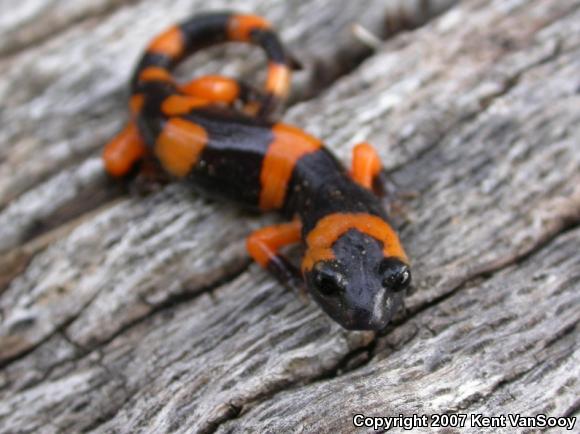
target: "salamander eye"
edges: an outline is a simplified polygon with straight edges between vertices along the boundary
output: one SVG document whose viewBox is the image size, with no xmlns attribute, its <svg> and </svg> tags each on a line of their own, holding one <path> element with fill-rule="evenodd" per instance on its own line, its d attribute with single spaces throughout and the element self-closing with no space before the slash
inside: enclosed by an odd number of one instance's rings
<svg viewBox="0 0 580 434">
<path fill-rule="evenodd" d="M 411 274 L 408 266 L 398 259 L 392 258 L 386 258 L 381 264 L 379 271 L 383 277 L 383 286 L 395 292 L 399 292 L 408 288 L 411 282 Z"/>
<path fill-rule="evenodd" d="M 324 295 L 329 296 L 337 295 L 344 290 L 345 284 L 345 276 L 337 270 L 323 263 L 314 265 L 314 278 L 313 280 L 317 290 Z"/>
</svg>

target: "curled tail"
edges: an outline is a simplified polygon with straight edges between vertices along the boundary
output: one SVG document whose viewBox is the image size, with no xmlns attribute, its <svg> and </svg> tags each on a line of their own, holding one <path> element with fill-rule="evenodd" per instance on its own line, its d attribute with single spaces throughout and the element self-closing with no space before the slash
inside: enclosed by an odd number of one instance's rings
<svg viewBox="0 0 580 434">
<path fill-rule="evenodd" d="M 295 66 L 295 62 L 287 53 L 268 21 L 258 16 L 224 12 L 197 15 L 182 23 L 170 28 L 153 39 L 148 46 L 133 75 L 131 82 L 131 91 L 134 96 L 140 93 L 142 82 L 151 80 L 172 81 L 170 71 L 185 58 L 204 48 L 229 41 L 251 43 L 263 48 L 268 60 L 268 72 L 266 82 L 264 86 L 265 100 L 261 113 L 272 110 L 282 104 L 286 98 L 288 93 L 291 73 L 291 69 Z"/>
</svg>

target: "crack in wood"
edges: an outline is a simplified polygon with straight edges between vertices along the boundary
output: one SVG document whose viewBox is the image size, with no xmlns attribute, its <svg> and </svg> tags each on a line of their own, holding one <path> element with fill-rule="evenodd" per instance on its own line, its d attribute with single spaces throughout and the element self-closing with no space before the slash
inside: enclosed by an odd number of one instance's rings
<svg viewBox="0 0 580 434">
<path fill-rule="evenodd" d="M 222 424 L 241 417 L 245 408 L 251 408 L 253 404 L 270 399 L 282 392 L 294 390 L 307 384 L 313 384 L 330 380 L 363 368 L 373 362 L 377 346 L 381 340 L 381 334 L 370 341 L 368 345 L 353 350 L 345 354 L 341 361 L 332 369 L 315 378 L 309 379 L 305 384 L 290 384 L 286 387 L 281 388 L 261 397 L 240 403 L 238 407 L 239 411 L 232 412 L 218 421 L 213 421 L 201 432 L 209 434 L 216 432 Z M 421 314 L 455 296 L 464 288 L 468 287 L 474 281 L 483 277 L 485 281 L 490 279 L 496 274 L 524 260 L 528 260 L 534 255 L 540 254 L 544 248 L 563 234 L 580 226 L 580 214 L 577 220 L 569 222 L 563 226 L 558 232 L 547 238 L 520 256 L 515 256 L 508 261 L 501 261 L 495 265 L 470 276 L 449 292 L 416 310 L 409 315 L 393 323 L 384 334 L 388 334 L 390 330 L 408 323 Z M 466 399 L 458 404 L 457 408 L 447 411 L 450 414 L 468 410 L 474 404 L 484 401 L 506 386 L 517 381 L 538 367 L 544 361 L 540 360 L 535 364 L 500 381 L 485 395 L 479 393 Z M 576 329 L 577 324 L 573 324 L 563 330 L 546 343 L 546 347 L 572 334 Z M 350 361 L 360 354 L 367 354 L 367 358 L 363 361 L 354 365 L 350 365 Z M 417 334 L 413 334 L 407 341 L 412 340 Z M 399 348 L 393 348 L 392 354 Z"/>
<path fill-rule="evenodd" d="M 104 7 L 94 10 L 86 10 L 84 15 L 72 16 L 68 20 L 61 23 L 57 23 L 51 27 L 47 26 L 43 31 L 38 32 L 25 25 L 35 21 L 40 21 L 38 16 L 36 20 L 30 19 L 17 30 L 23 39 L 14 38 L 14 35 L 10 38 L 11 42 L 3 43 L 0 47 L 0 62 L 5 59 L 13 55 L 22 53 L 33 47 L 37 47 L 40 44 L 46 44 L 62 33 L 71 30 L 71 28 L 89 21 L 104 17 L 129 4 L 134 4 L 143 0 L 130 0 L 119 2 L 114 1 L 105 3 Z M 67 5 L 52 5 L 52 8 L 65 7 Z M 28 36 L 22 30 L 24 27 L 28 30 Z"/>
</svg>

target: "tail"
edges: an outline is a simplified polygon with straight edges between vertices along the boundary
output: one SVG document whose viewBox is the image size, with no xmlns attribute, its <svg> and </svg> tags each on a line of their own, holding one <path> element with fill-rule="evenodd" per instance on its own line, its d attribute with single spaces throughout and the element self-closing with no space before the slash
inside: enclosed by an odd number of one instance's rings
<svg viewBox="0 0 580 434">
<path fill-rule="evenodd" d="M 149 80 L 153 77 L 160 80 L 172 80 L 170 71 L 185 58 L 204 48 L 230 41 L 244 42 L 255 44 L 263 49 L 268 59 L 268 72 L 266 82 L 264 86 L 266 101 L 261 111 L 270 110 L 281 105 L 285 100 L 288 94 L 291 75 L 291 69 L 299 69 L 297 62 L 288 54 L 268 21 L 258 16 L 252 15 L 245 15 L 225 12 L 197 15 L 179 25 L 173 26 L 152 40 L 137 67 L 131 81 L 131 91 L 134 96 L 140 93 L 140 81 Z"/>
</svg>

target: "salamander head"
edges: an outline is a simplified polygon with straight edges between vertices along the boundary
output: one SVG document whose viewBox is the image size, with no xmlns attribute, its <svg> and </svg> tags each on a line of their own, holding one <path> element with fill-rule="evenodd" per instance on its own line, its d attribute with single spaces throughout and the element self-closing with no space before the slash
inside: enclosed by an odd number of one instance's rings
<svg viewBox="0 0 580 434">
<path fill-rule="evenodd" d="M 396 236 L 385 221 L 381 226 L 387 226 L 390 232 L 388 237 L 380 236 L 366 225 L 359 225 L 340 232 L 329 248 L 322 252 L 319 245 L 310 245 L 314 237 L 307 237 L 308 248 L 303 266 L 306 283 L 314 299 L 331 317 L 345 328 L 355 330 L 383 330 L 402 303 L 405 291 L 411 281 L 411 273 L 404 254 Z"/>
</svg>

